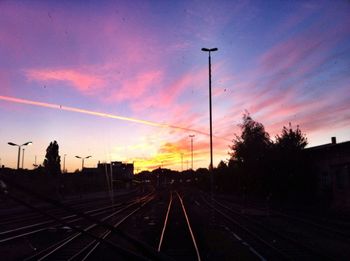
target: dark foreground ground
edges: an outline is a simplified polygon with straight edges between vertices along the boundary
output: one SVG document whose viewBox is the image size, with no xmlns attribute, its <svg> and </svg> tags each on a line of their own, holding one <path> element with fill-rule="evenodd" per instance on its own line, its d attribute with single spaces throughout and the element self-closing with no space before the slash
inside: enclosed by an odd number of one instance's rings
<svg viewBox="0 0 350 261">
<path fill-rule="evenodd" d="M 36 260 L 40 259 L 55 260 L 129 260 L 133 259 L 164 260 L 312 260 L 350 260 L 350 221 L 348 217 L 292 210 L 273 209 L 265 204 L 243 204 L 232 197 L 205 193 L 195 188 L 183 186 L 156 188 L 150 187 L 115 192 L 113 196 L 107 193 L 99 193 L 66 199 L 55 206 L 48 202 L 40 202 L 31 203 L 37 209 L 31 209 L 27 206 L 22 206 L 11 197 L 2 196 L 1 201 L 2 206 L 0 214 L 0 248 L 2 260 Z M 166 227 L 163 226 L 168 212 Z M 86 213 L 81 218 L 78 213 Z M 172 198 L 172 203 L 169 209 L 169 203 Z M 184 212 L 184 208 L 187 215 L 187 221 Z M 191 226 L 192 234 L 188 230 Z"/>
</svg>

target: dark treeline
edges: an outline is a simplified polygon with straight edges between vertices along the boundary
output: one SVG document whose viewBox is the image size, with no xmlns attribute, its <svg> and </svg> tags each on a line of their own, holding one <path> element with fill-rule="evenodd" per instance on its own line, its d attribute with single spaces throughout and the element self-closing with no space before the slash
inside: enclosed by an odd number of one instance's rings
<svg viewBox="0 0 350 261">
<path fill-rule="evenodd" d="M 303 150 L 308 143 L 305 134 L 302 133 L 298 126 L 294 129 L 290 123 L 288 127 L 283 127 L 281 134 L 276 136 L 273 142 L 262 124 L 256 121 L 247 113 L 243 117 L 243 122 L 240 126 L 242 131 L 240 136 L 236 135 L 230 148 L 230 158 L 227 164 L 222 161 L 214 171 L 215 183 L 215 190 L 226 193 L 234 193 L 244 199 L 262 199 L 276 203 L 310 203 L 315 201 L 316 197 L 317 178 L 312 171 L 304 150 Z"/>
</svg>

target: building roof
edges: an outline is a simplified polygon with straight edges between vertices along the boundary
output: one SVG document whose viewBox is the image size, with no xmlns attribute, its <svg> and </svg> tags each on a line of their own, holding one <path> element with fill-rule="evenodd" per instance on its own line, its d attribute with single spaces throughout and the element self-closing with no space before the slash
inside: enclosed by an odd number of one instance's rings
<svg viewBox="0 0 350 261">
<path fill-rule="evenodd" d="M 335 143 L 330 143 L 316 146 L 307 148 L 305 148 L 305 151 L 319 151 L 335 149 L 340 149 L 349 148 L 350 150 L 350 141 L 345 141 L 347 142 Z"/>
</svg>

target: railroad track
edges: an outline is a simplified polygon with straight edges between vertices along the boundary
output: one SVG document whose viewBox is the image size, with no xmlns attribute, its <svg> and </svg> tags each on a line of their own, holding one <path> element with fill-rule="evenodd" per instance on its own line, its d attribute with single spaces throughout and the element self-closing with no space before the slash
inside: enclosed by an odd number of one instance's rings
<svg viewBox="0 0 350 261">
<path fill-rule="evenodd" d="M 265 260 L 332 260 L 332 258 L 322 253 L 317 250 L 303 244 L 296 239 L 290 237 L 286 234 L 265 225 L 257 220 L 240 213 L 242 212 L 232 210 L 231 208 L 216 200 L 210 201 L 203 196 L 202 195 L 202 200 L 217 213 L 226 220 L 232 231 L 235 231 L 235 237 L 239 239 L 244 244 L 250 247 L 260 259 Z"/>
<path fill-rule="evenodd" d="M 16 225 L 18 226 L 14 229 L 10 229 L 6 230 L 0 232 L 0 243 L 4 243 L 7 242 L 24 237 L 25 237 L 51 229 L 61 225 L 56 220 L 48 218 L 43 219 L 43 215 L 40 215 L 41 219 L 38 223 L 30 223 L 25 220 L 21 220 L 16 224 L 23 224 L 20 226 Z M 83 214 L 88 215 L 92 217 L 97 218 L 102 215 L 108 214 L 116 208 L 121 208 L 122 206 L 131 204 L 140 200 L 141 199 L 136 199 L 125 202 L 101 207 L 82 212 Z M 83 217 L 78 217 L 78 214 L 62 215 L 67 213 L 60 211 L 56 210 L 55 212 L 46 212 L 51 215 L 58 213 L 61 215 L 56 215 L 67 224 L 71 224 L 73 225 L 79 221 L 83 220 Z"/>
<path fill-rule="evenodd" d="M 44 220 L 42 215 L 35 211 L 28 211 L 28 209 L 21 209 L 21 211 L 9 211 L 4 214 L 0 217 L 0 231 L 14 229 L 22 226 L 22 224 L 34 224 L 47 221 L 49 220 Z M 99 198 L 92 200 L 79 200 L 71 202 L 63 202 L 62 204 L 80 212 L 84 212 L 93 208 L 106 206 L 111 204 L 111 198 Z M 53 206 L 49 204 L 39 205 L 36 206 L 43 210 L 47 213 L 58 216 L 65 214 L 63 209 Z M 132 197 L 138 196 L 133 193 L 131 194 L 124 194 L 118 196 L 118 201 L 112 199 L 112 202 L 118 203 L 127 200 Z M 0 232 L 1 236 L 2 232 Z"/>
<path fill-rule="evenodd" d="M 183 200 L 177 191 L 170 191 L 169 201 L 166 214 L 164 220 L 164 224 L 161 233 L 160 240 L 158 246 L 157 251 L 177 260 L 196 260 L 200 261 L 201 257 L 194 233 L 191 226 L 189 217 L 186 210 Z"/>
<path fill-rule="evenodd" d="M 130 201 L 101 207 L 83 212 L 78 211 L 74 207 L 65 205 L 57 201 L 50 199 L 29 190 L 28 195 L 38 199 L 45 204 L 52 207 L 46 208 L 41 208 L 42 204 L 38 206 L 33 205 L 11 193 L 5 192 L 5 196 L 10 200 L 12 200 L 28 208 L 32 213 L 36 213 L 45 218 L 33 224 L 26 221 L 17 220 L 16 224 L 22 224 L 22 226 L 6 230 L 1 232 L 0 246 L 5 252 L 5 258 L 9 247 L 13 244 L 19 249 L 18 252 L 11 253 L 12 258 L 21 259 L 29 253 L 33 253 L 27 258 L 30 260 L 47 259 L 47 256 L 51 256 L 64 246 L 77 241 L 85 245 L 80 251 L 75 247 L 75 251 L 82 252 L 88 249 L 86 246 L 86 237 L 90 240 L 87 246 L 93 246 L 95 250 L 94 242 L 102 243 L 121 255 L 128 258 L 139 257 L 134 253 L 119 247 L 115 244 L 107 241 L 103 237 L 106 231 L 116 231 L 114 226 L 116 218 L 120 218 L 124 221 L 126 218 L 121 217 L 122 213 L 130 209 L 135 208 L 135 212 L 148 202 L 154 198 L 154 192 Z M 49 239 L 45 242 L 48 231 L 62 225 L 75 233 L 51 233 Z M 30 240 L 35 240 L 41 242 L 34 247 Z M 27 250 L 21 252 L 21 249 L 25 249 L 25 245 L 30 246 L 31 251 Z M 68 259 L 63 256 L 62 260 Z M 109 223 L 110 218 L 113 222 Z M 73 256 L 79 256 L 74 253 Z M 89 255 L 94 252 L 90 251 Z"/>
<path fill-rule="evenodd" d="M 278 217 L 289 220 L 288 221 L 305 227 L 306 226 L 309 231 L 312 227 L 314 233 L 322 234 L 320 235 L 331 238 L 337 237 L 341 240 L 345 240 L 349 241 L 350 237 L 350 224 L 345 222 L 341 223 L 335 220 L 330 220 L 326 218 L 322 218 L 314 216 L 309 215 L 295 214 L 297 213 L 292 214 L 285 212 L 275 210 L 271 209 L 263 208 L 257 205 L 249 205 L 248 208 L 255 209 L 262 212 L 267 212 L 269 216 L 274 217 Z M 244 206 L 232 202 L 224 200 L 226 203 L 227 201 L 232 211 L 239 214 L 245 211 L 247 207 L 242 207 Z"/>
<path fill-rule="evenodd" d="M 25 260 L 87 260 L 101 244 L 108 246 L 108 251 L 115 256 L 119 256 L 124 259 L 133 259 L 142 260 L 143 258 L 134 252 L 121 248 L 115 243 L 107 241 L 107 237 L 121 225 L 125 221 L 153 199 L 153 195 L 149 196 L 146 196 L 141 199 L 136 200 L 109 213 L 99 220 L 99 221 L 107 225 L 102 227 L 100 224 L 96 224 L 85 225 L 83 229 L 79 229 L 75 226 L 74 230 L 76 230 L 73 234 L 68 236 L 61 240 L 47 247 L 24 259 Z"/>
</svg>

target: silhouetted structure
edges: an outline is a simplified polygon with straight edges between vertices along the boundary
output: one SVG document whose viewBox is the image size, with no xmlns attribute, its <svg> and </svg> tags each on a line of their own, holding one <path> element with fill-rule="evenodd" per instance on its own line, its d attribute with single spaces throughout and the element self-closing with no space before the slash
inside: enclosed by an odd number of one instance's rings
<svg viewBox="0 0 350 261">
<path fill-rule="evenodd" d="M 112 171 L 113 180 L 127 181 L 131 181 L 133 179 L 134 175 L 134 164 L 132 163 L 123 163 L 119 161 L 114 161 L 110 163 L 98 163 L 97 168 L 84 168 L 82 172 L 84 173 L 82 174 L 91 174 L 96 173 L 102 175 L 106 175 L 110 176 Z"/>
<path fill-rule="evenodd" d="M 350 209 L 350 141 L 340 143 L 336 143 L 336 138 L 332 136 L 332 142 L 328 144 L 312 147 L 305 149 L 306 154 L 311 162 L 312 169 L 317 175 L 319 183 L 319 192 L 321 196 L 331 204 L 331 206 L 338 208 L 346 208 Z"/>
</svg>

